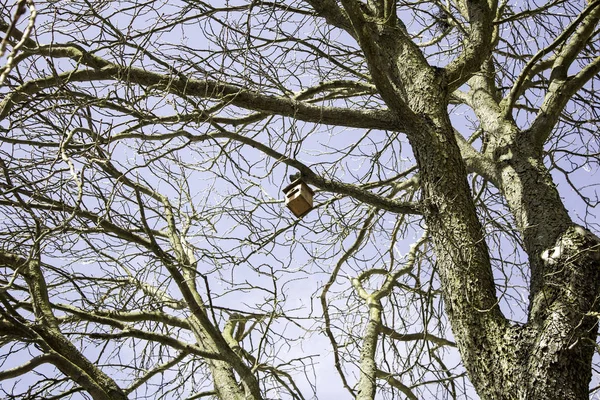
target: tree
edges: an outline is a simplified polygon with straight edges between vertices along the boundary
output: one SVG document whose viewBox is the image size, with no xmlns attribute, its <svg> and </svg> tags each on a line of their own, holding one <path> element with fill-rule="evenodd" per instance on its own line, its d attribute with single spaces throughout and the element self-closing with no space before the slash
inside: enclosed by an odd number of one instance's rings
<svg viewBox="0 0 600 400">
<path fill-rule="evenodd" d="M 268 2 L 50 1 L 19 0 L 2 8 L 0 158 L 1 373 L 3 397 L 25 399 L 48 398 L 188 398 L 253 399 L 321 397 L 338 385 L 348 398 L 461 398 L 504 399 L 586 399 L 599 390 L 591 380 L 596 363 L 600 284 L 600 242 L 596 215 L 600 145 L 598 27 L 600 0 L 544 3 L 468 0 L 410 2 L 383 0 L 297 0 Z M 314 210 L 298 220 L 286 210 L 280 191 L 296 171 L 316 192 Z"/>
</svg>

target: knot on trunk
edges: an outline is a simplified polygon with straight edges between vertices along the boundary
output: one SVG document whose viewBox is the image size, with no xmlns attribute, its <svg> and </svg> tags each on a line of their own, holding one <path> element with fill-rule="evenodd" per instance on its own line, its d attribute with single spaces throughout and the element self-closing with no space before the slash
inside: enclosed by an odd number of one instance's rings
<svg viewBox="0 0 600 400">
<path fill-rule="evenodd" d="M 596 263 L 600 262 L 600 238 L 590 231 L 579 225 L 573 225 L 566 230 L 559 238 L 553 248 L 547 249 L 540 255 L 546 265 L 581 263 Z"/>
</svg>

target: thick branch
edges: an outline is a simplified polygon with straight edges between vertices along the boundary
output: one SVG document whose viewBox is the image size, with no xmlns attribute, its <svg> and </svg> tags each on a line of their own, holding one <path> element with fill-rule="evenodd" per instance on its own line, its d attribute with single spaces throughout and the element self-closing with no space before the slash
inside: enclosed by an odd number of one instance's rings
<svg viewBox="0 0 600 400">
<path fill-rule="evenodd" d="M 548 46 L 538 51 L 531 59 L 523 69 L 512 87 L 510 92 L 503 101 L 504 105 L 504 111 L 505 115 L 509 115 L 517 99 L 522 93 L 524 85 L 527 79 L 531 77 L 531 71 L 543 57 L 553 51 L 568 39 L 579 26 L 600 4 L 600 0 L 595 0 L 589 4 L 583 12 Z M 586 31 L 585 25 L 595 20 L 597 21 L 598 15 L 588 18 L 588 23 L 584 25 L 583 31 Z M 557 61 L 554 61 L 553 67 L 557 66 Z M 570 54 L 570 50 L 566 49 L 566 54 Z M 593 14 L 598 14 L 597 9 Z"/>
<path fill-rule="evenodd" d="M 34 369 L 39 366 L 47 363 L 51 363 L 57 359 L 57 358 L 51 355 L 46 354 L 40 356 L 34 357 L 23 365 L 3 371 L 0 371 L 0 380 L 15 378 L 33 370 Z"/>
<path fill-rule="evenodd" d="M 411 333 L 402 334 L 388 327 L 382 325 L 380 328 L 381 332 L 390 338 L 399 341 L 407 341 L 426 340 L 441 346 L 449 346 L 454 347 L 457 345 L 454 342 L 441 337 L 436 336 L 427 332 Z"/>
<path fill-rule="evenodd" d="M 185 79 L 148 71 L 133 67 L 121 67 L 110 63 L 99 69 L 89 69 L 69 71 L 56 76 L 50 76 L 27 82 L 14 90 L 0 102 L 0 120 L 6 118 L 14 105 L 27 99 L 30 95 L 38 93 L 46 89 L 63 85 L 69 82 L 89 82 L 110 80 L 121 81 L 146 87 L 151 86 L 179 96 L 188 96 L 224 100 L 230 105 L 264 113 L 284 116 L 308 122 L 339 126 L 375 129 L 392 129 L 403 132 L 405 126 L 404 122 L 385 110 L 356 110 L 345 108 L 314 105 L 287 97 L 260 94 L 235 85 L 222 83 L 215 81 L 190 78 Z M 94 64 L 100 64 L 94 60 Z"/>
<path fill-rule="evenodd" d="M 600 73 L 600 55 L 574 76 L 563 80 L 555 80 L 550 86 L 543 103 L 534 121 L 527 132 L 533 136 L 534 143 L 541 149 L 548 138 L 560 117 L 563 110 L 573 95 L 579 90 L 588 82 Z"/>
<path fill-rule="evenodd" d="M 485 59 L 489 57 L 493 47 L 493 35 L 494 29 L 493 20 L 495 16 L 495 4 L 489 4 L 484 0 L 465 0 L 466 9 L 471 28 L 469 34 L 463 41 L 463 51 L 457 58 L 444 68 L 447 77 L 448 87 L 450 92 L 456 90 L 470 78 L 471 74 L 479 69 Z"/>
<path fill-rule="evenodd" d="M 316 173 L 309 167 L 297 160 L 290 158 L 266 145 L 250 138 L 234 132 L 228 131 L 214 124 L 213 125 L 218 127 L 218 131 L 207 135 L 194 135 L 186 131 L 182 130 L 172 134 L 147 136 L 139 134 L 134 134 L 123 136 L 117 136 L 114 138 L 136 137 L 150 140 L 165 139 L 179 136 L 184 137 L 194 142 L 199 142 L 212 139 L 223 138 L 232 139 L 250 146 L 285 164 L 297 169 L 301 172 L 303 178 L 306 182 L 326 191 L 346 195 L 373 206 L 382 209 L 395 213 L 412 214 L 421 214 L 418 204 L 400 201 L 376 194 L 368 190 L 363 189 L 358 185 L 333 181 L 324 178 Z"/>
<path fill-rule="evenodd" d="M 324 18 L 327 23 L 341 29 L 354 36 L 354 33 L 351 22 L 345 13 L 337 4 L 335 0 L 303 0 L 311 6 L 320 17 Z"/>
<path fill-rule="evenodd" d="M 38 336 L 38 344 L 49 354 L 54 365 L 89 392 L 95 400 L 112 400 L 127 399 L 127 397 L 115 382 L 95 365 L 91 362 L 61 333 L 56 324 L 56 320 L 53 316 L 43 275 L 40 269 L 39 260 L 27 259 L 0 249 L 0 262 L 14 270 L 19 270 L 28 283 L 36 317 L 36 324 L 32 328 Z"/>
</svg>

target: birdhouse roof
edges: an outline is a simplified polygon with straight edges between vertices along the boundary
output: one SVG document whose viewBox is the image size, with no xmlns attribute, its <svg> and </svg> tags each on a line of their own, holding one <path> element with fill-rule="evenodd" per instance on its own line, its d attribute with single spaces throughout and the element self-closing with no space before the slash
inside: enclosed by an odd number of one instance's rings
<svg viewBox="0 0 600 400">
<path fill-rule="evenodd" d="M 287 186 L 284 189 L 283 187 L 283 192 L 286 193 L 291 190 L 298 185 L 303 185 L 309 190 L 312 195 L 314 195 L 314 192 L 300 177 L 292 182 Z"/>
</svg>

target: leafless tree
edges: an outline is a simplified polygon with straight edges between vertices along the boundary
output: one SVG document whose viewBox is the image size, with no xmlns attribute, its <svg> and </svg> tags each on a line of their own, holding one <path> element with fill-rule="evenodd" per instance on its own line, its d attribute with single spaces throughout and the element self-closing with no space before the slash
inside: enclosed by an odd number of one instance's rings
<svg viewBox="0 0 600 400">
<path fill-rule="evenodd" d="M 586 399 L 600 393 L 597 328 L 600 311 L 600 244 L 597 212 L 600 158 L 599 0 L 531 2 L 482 0 L 410 1 L 381 0 L 161 1 L 18 0 L 1 5 L 0 85 L 0 396 L 7 399 L 304 399 L 313 398 L 398 399 Z M 314 208 L 300 219 L 287 211 L 281 190 L 295 172 L 315 190 Z"/>
</svg>

